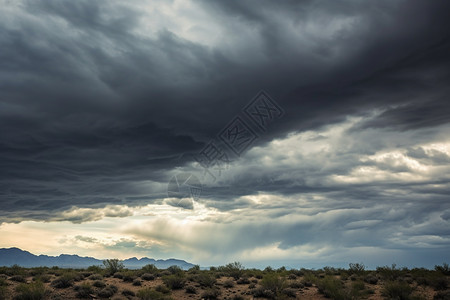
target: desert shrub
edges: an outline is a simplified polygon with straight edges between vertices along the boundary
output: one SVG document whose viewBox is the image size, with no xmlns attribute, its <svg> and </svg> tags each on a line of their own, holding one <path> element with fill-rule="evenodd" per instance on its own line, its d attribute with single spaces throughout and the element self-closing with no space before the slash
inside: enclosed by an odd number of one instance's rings
<svg viewBox="0 0 450 300">
<path fill-rule="evenodd" d="M 440 277 L 433 278 L 431 281 L 431 286 L 436 290 L 446 290 L 448 287 L 448 282 L 447 278 L 443 277 L 440 276 Z"/>
<path fill-rule="evenodd" d="M 281 291 L 282 290 L 287 287 L 286 280 L 275 273 L 270 273 L 265 275 L 261 281 L 261 285 L 264 290 L 269 290 L 273 292 L 273 294 L 278 295 Z"/>
<path fill-rule="evenodd" d="M 26 281 L 25 277 L 22 275 L 14 275 L 9 278 L 11 281 L 22 282 L 20 283 L 25 283 Z"/>
<path fill-rule="evenodd" d="M 113 285 L 109 285 L 100 290 L 97 294 L 99 297 L 106 298 L 112 297 L 118 290 L 119 289 L 115 286 Z"/>
<path fill-rule="evenodd" d="M 236 280 L 240 278 L 243 274 L 244 270 L 244 268 L 240 262 L 232 262 L 234 263 L 230 263 L 225 266 L 222 271 L 228 276 L 232 277 Z"/>
<path fill-rule="evenodd" d="M 326 276 L 326 277 L 317 281 L 317 285 L 319 292 L 326 296 L 326 297 L 337 300 L 344 300 L 351 299 L 347 292 L 346 291 L 344 286 L 341 281 L 334 277 L 330 276 Z"/>
<path fill-rule="evenodd" d="M 177 275 L 169 275 L 162 278 L 163 281 L 165 285 L 171 289 L 175 290 L 178 289 L 182 289 L 184 286 L 186 281 L 184 277 L 179 274 Z"/>
<path fill-rule="evenodd" d="M 215 288 L 210 288 L 206 290 L 201 294 L 201 298 L 203 299 L 210 300 L 214 299 L 218 299 L 221 293 L 220 290 L 219 290 Z"/>
<path fill-rule="evenodd" d="M 92 286 L 88 283 L 86 282 L 75 286 L 74 289 L 76 292 L 76 297 L 79 298 L 92 298 L 91 293 L 92 295 L 93 291 Z"/>
<path fill-rule="evenodd" d="M 155 279 L 155 275 L 154 275 L 150 273 L 145 273 L 141 275 L 141 277 L 142 279 L 147 281 L 151 281 Z"/>
<path fill-rule="evenodd" d="M 50 282 L 51 276 L 52 275 L 44 274 L 40 274 L 42 275 L 38 275 L 33 278 L 33 281 L 40 281 L 44 283 L 46 283 Z"/>
<path fill-rule="evenodd" d="M 392 264 L 392 265 L 390 268 L 389 266 L 379 267 L 376 268 L 377 273 L 385 280 L 388 281 L 395 281 L 401 274 L 401 270 L 397 268 L 396 269 L 396 264 Z"/>
<path fill-rule="evenodd" d="M 305 287 L 311 287 L 315 282 L 317 279 L 314 275 L 313 273 L 309 272 L 305 272 L 302 280 L 301 283 L 303 283 Z"/>
<path fill-rule="evenodd" d="M 288 275 L 288 279 L 291 280 L 296 280 L 297 279 L 297 275 L 291 273 L 291 274 Z"/>
<path fill-rule="evenodd" d="M 36 267 L 29 269 L 28 274 L 28 275 L 32 276 L 36 276 L 46 274 L 48 271 L 48 267 Z"/>
<path fill-rule="evenodd" d="M 193 286 L 187 286 L 185 289 L 186 293 L 191 294 L 196 294 L 197 292 L 196 288 Z"/>
<path fill-rule="evenodd" d="M 273 291 L 264 289 L 263 287 L 260 287 L 253 289 L 251 293 L 252 293 L 254 297 L 259 298 L 275 299 L 276 297 L 276 296 Z"/>
<path fill-rule="evenodd" d="M 298 281 L 292 281 L 288 283 L 288 285 L 290 288 L 299 289 L 304 288 L 304 284 Z"/>
<path fill-rule="evenodd" d="M 103 263 L 105 267 L 106 272 L 110 275 L 112 275 L 117 272 L 122 270 L 124 267 L 123 263 L 118 259 L 107 259 L 103 261 Z"/>
<path fill-rule="evenodd" d="M 132 271 L 124 271 L 126 272 L 122 272 L 122 280 L 125 282 L 132 282 L 136 279 L 137 275 L 136 277 L 136 272 Z"/>
<path fill-rule="evenodd" d="M 165 294 L 169 294 L 170 292 L 170 290 L 167 286 L 163 285 L 159 285 L 155 287 L 155 290 L 159 292 Z"/>
<path fill-rule="evenodd" d="M 26 275 L 26 270 L 22 267 L 16 264 L 15 264 L 10 267 L 6 269 L 6 273 L 5 274 L 9 276 L 19 275 L 24 276 Z"/>
<path fill-rule="evenodd" d="M 6 300 L 7 294 L 8 294 L 7 287 L 5 286 L 0 285 L 0 300 Z"/>
<path fill-rule="evenodd" d="M 196 276 L 195 281 L 199 283 L 201 286 L 206 287 L 212 287 L 216 282 L 216 278 L 205 272 Z"/>
<path fill-rule="evenodd" d="M 99 274 L 93 274 L 89 276 L 88 279 L 93 280 L 102 280 L 103 278 L 103 276 Z"/>
<path fill-rule="evenodd" d="M 142 283 L 140 279 L 135 279 L 133 282 L 133 286 L 142 286 Z"/>
<path fill-rule="evenodd" d="M 234 283 L 233 280 L 226 280 L 223 285 L 225 288 L 230 288 L 234 287 Z"/>
<path fill-rule="evenodd" d="M 162 293 L 155 290 L 153 290 L 149 288 L 145 288 L 138 291 L 136 295 L 139 299 L 144 300 L 162 300 L 169 299 L 167 296 Z"/>
<path fill-rule="evenodd" d="M 435 270 L 438 272 L 440 272 L 444 275 L 450 275 L 450 268 L 448 264 L 447 263 L 443 263 L 442 266 L 437 265 L 435 266 Z"/>
<path fill-rule="evenodd" d="M 0 277 L 0 286 L 6 286 L 9 284 L 6 282 L 6 278 Z"/>
<path fill-rule="evenodd" d="M 47 291 L 43 283 L 39 281 L 38 281 L 28 284 L 23 284 L 23 283 L 16 287 L 17 296 L 13 299 L 20 300 L 37 300 L 44 299 L 45 295 L 46 295 Z"/>
<path fill-rule="evenodd" d="M 74 281 L 73 275 L 71 273 L 68 273 L 64 274 L 52 281 L 51 285 L 56 288 L 67 288 L 72 286 Z"/>
<path fill-rule="evenodd" d="M 172 274 L 178 274 L 183 273 L 183 271 L 180 267 L 176 265 L 174 265 L 170 266 L 168 269 L 167 267 L 167 271 L 168 271 Z"/>
<path fill-rule="evenodd" d="M 198 274 L 200 271 L 200 266 L 198 265 L 196 265 L 194 266 L 188 270 L 188 273 L 193 274 Z"/>
<path fill-rule="evenodd" d="M 405 300 L 410 299 L 411 294 L 413 290 L 407 283 L 390 281 L 385 283 L 383 291 L 383 295 L 391 299 Z"/>
<path fill-rule="evenodd" d="M 126 296 L 130 296 L 134 297 L 136 295 L 134 291 L 127 289 L 126 289 L 122 291 L 122 295 Z"/>
<path fill-rule="evenodd" d="M 250 280 L 246 277 L 242 277 L 236 281 L 238 285 L 239 284 L 250 284 Z"/>
<path fill-rule="evenodd" d="M 256 284 L 255 283 L 251 283 L 248 287 L 249 289 L 253 289 L 256 288 Z"/>
<path fill-rule="evenodd" d="M 102 274 L 103 270 L 101 266 L 96 265 L 92 265 L 87 268 L 87 272 L 88 271 L 93 273 Z"/>
<path fill-rule="evenodd" d="M 378 278 L 376 276 L 372 275 L 369 275 L 365 277 L 364 280 L 366 282 L 370 284 L 375 285 L 378 283 Z"/>
<path fill-rule="evenodd" d="M 281 294 L 286 295 L 288 297 L 295 298 L 296 296 L 296 290 L 292 288 L 284 288 L 281 292 Z"/>
<path fill-rule="evenodd" d="M 123 279 L 123 274 L 121 272 L 117 272 L 113 274 L 113 276 L 114 278 Z"/>
<path fill-rule="evenodd" d="M 154 274 L 158 272 L 159 270 L 156 266 L 152 264 L 148 264 L 141 268 L 142 273 L 149 273 Z"/>
<path fill-rule="evenodd" d="M 92 285 L 98 288 L 102 288 L 106 286 L 106 283 L 104 281 L 100 280 L 95 280 L 97 281 L 94 281 Z"/>
<path fill-rule="evenodd" d="M 365 272 L 365 265 L 362 263 L 350 263 L 349 266 L 349 270 L 348 270 L 351 274 L 355 274 L 360 275 Z"/>
<path fill-rule="evenodd" d="M 446 291 L 438 291 L 434 296 L 433 300 L 450 300 L 450 291 L 448 290 Z"/>
</svg>

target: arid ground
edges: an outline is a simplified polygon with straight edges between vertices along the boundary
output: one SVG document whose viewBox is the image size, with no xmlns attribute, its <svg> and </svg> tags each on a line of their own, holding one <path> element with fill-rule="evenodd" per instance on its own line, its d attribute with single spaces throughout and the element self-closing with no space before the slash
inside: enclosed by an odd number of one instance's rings
<svg viewBox="0 0 450 300">
<path fill-rule="evenodd" d="M 450 275 L 448 265 L 438 266 L 433 270 L 419 268 L 413 269 L 390 267 L 381 267 L 371 271 L 365 269 L 362 264 L 352 264 L 349 269 L 337 269 L 328 267 L 318 270 L 297 269 L 293 270 L 267 268 L 264 270 L 244 269 L 238 262 L 221 267 L 201 271 L 198 267 L 184 271 L 175 266 L 162 271 L 150 265 L 138 270 L 117 269 L 94 266 L 84 269 L 39 268 L 0 267 L 0 299 L 344 299 L 450 299 L 449 280 Z"/>
</svg>

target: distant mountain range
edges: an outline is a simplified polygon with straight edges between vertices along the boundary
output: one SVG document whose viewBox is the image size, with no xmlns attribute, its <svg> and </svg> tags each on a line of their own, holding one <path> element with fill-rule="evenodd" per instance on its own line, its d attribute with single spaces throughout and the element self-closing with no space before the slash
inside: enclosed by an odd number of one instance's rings
<svg viewBox="0 0 450 300">
<path fill-rule="evenodd" d="M 103 265 L 103 260 L 98 259 L 91 257 L 81 257 L 77 255 L 72 255 L 62 254 L 58 256 L 36 255 L 18 248 L 0 248 L 0 266 L 11 266 L 15 264 L 25 267 L 32 267 L 47 266 L 49 267 L 56 266 L 64 268 L 85 268 L 94 265 Z M 186 270 L 194 266 L 194 265 L 183 260 L 174 259 L 160 260 L 151 259 L 146 257 L 139 259 L 134 257 L 122 261 L 125 267 L 132 269 L 140 268 L 148 264 L 152 264 L 161 269 L 167 268 L 173 265 L 176 265 Z"/>
</svg>

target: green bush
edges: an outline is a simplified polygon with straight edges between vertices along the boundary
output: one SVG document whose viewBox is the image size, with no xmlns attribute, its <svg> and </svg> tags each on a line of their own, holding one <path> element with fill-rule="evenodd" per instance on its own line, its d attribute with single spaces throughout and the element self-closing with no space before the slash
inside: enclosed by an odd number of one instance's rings
<svg viewBox="0 0 450 300">
<path fill-rule="evenodd" d="M 38 275 L 33 278 L 33 281 L 40 281 L 44 283 L 46 283 L 50 282 L 51 276 L 52 275 L 44 274 L 40 274 L 42 275 Z"/>
<path fill-rule="evenodd" d="M 389 266 L 379 267 L 376 268 L 377 271 L 384 280 L 391 281 L 395 281 L 401 274 L 401 270 L 397 268 L 396 269 L 396 264 L 392 264 L 392 265 L 390 268 Z"/>
<path fill-rule="evenodd" d="M 88 299 L 93 297 L 91 295 L 93 292 L 92 286 L 89 283 L 85 282 L 80 285 L 76 285 L 74 288 L 74 289 L 76 292 L 76 297 L 79 298 L 83 298 Z"/>
<path fill-rule="evenodd" d="M 97 281 L 94 281 L 92 285 L 98 288 L 102 288 L 106 286 L 106 283 L 104 281 L 100 280 L 95 280 Z"/>
<path fill-rule="evenodd" d="M 441 266 L 436 265 L 435 268 L 436 271 L 440 272 L 444 275 L 450 275 L 450 268 L 448 264 L 447 263 L 443 263 L 443 265 Z"/>
<path fill-rule="evenodd" d="M 222 270 L 227 276 L 232 277 L 236 280 L 240 278 L 243 274 L 244 270 L 244 268 L 240 262 L 235 262 L 227 264 L 225 267 L 222 267 Z"/>
<path fill-rule="evenodd" d="M 174 290 L 178 289 L 182 289 L 184 286 L 186 281 L 184 277 L 185 276 L 177 275 L 167 275 L 169 276 L 164 276 L 162 279 L 165 285 L 169 288 Z"/>
<path fill-rule="evenodd" d="M 263 289 L 265 290 L 269 290 L 274 293 L 272 294 L 279 295 L 283 289 L 287 287 L 287 285 L 286 280 L 275 273 L 269 273 L 264 276 L 260 283 Z"/>
<path fill-rule="evenodd" d="M 233 280 L 226 280 L 223 285 L 225 288 L 230 288 L 234 287 L 234 283 Z"/>
<path fill-rule="evenodd" d="M 156 266 L 152 264 L 148 264 L 141 268 L 142 273 L 147 273 L 154 274 L 158 272 L 159 270 Z"/>
<path fill-rule="evenodd" d="M 130 296 L 134 297 L 135 296 L 135 292 L 131 291 L 133 290 L 126 289 L 122 291 L 122 295 L 126 296 Z"/>
<path fill-rule="evenodd" d="M 137 279 L 133 280 L 133 286 L 142 286 L 142 283 L 140 279 Z"/>
<path fill-rule="evenodd" d="M 327 276 L 322 279 L 319 279 L 316 284 L 320 293 L 321 293 L 327 297 L 332 299 L 339 300 L 350 300 L 351 296 L 346 291 L 344 286 L 340 280 L 334 277 L 330 276 Z"/>
<path fill-rule="evenodd" d="M 186 293 L 191 294 L 196 294 L 197 292 L 196 288 L 193 286 L 187 286 L 185 289 Z"/>
<path fill-rule="evenodd" d="M 11 281 L 22 282 L 20 283 L 25 283 L 26 281 L 25 277 L 22 275 L 13 275 L 10 279 Z"/>
<path fill-rule="evenodd" d="M 164 294 L 168 294 L 170 293 L 170 289 L 167 286 L 163 285 L 160 285 L 156 286 L 155 290 L 159 292 Z"/>
<path fill-rule="evenodd" d="M 43 283 L 39 281 L 38 281 L 28 284 L 20 284 L 20 285 L 16 287 L 16 292 L 18 293 L 15 298 L 17 300 L 37 300 L 44 299 L 45 295 L 46 295 L 47 291 Z"/>
<path fill-rule="evenodd" d="M 199 283 L 201 286 L 206 287 L 212 287 L 216 282 L 216 278 L 205 272 L 204 272 L 195 277 L 195 281 Z"/>
<path fill-rule="evenodd" d="M 167 267 L 167 271 L 168 271 L 172 274 L 178 274 L 183 273 L 183 271 L 180 267 L 176 265 L 174 265 L 170 266 L 168 269 Z"/>
<path fill-rule="evenodd" d="M 102 280 L 103 278 L 103 276 L 99 274 L 93 274 L 89 276 L 88 279 L 93 280 Z"/>
<path fill-rule="evenodd" d="M 101 266 L 96 265 L 92 265 L 87 268 L 87 271 L 94 273 L 101 274 L 103 273 L 103 270 Z"/>
<path fill-rule="evenodd" d="M 141 275 L 141 277 L 142 279 L 147 281 L 151 281 L 155 279 L 155 275 L 154 275 L 150 273 L 145 273 Z"/>
<path fill-rule="evenodd" d="M 146 288 L 138 291 L 136 295 L 139 299 L 144 300 L 163 300 L 170 299 L 170 298 L 162 293 L 155 290 L 153 290 L 150 288 Z"/>
<path fill-rule="evenodd" d="M 5 286 L 0 286 L 0 300 L 6 300 L 7 294 L 8 294 L 7 287 Z"/>
<path fill-rule="evenodd" d="M 104 298 L 109 298 L 113 296 L 118 290 L 119 289 L 115 286 L 113 285 L 109 285 L 105 287 L 98 292 L 98 296 Z"/>
<path fill-rule="evenodd" d="M 213 288 L 211 288 L 206 290 L 201 294 L 201 298 L 204 299 L 209 300 L 218 299 L 221 293 L 220 290 Z"/>
<path fill-rule="evenodd" d="M 105 267 L 106 272 L 110 275 L 112 275 L 117 272 L 121 271 L 124 267 L 123 263 L 118 259 L 107 259 L 103 261 L 103 263 Z"/>
<path fill-rule="evenodd" d="M 64 274 L 52 281 L 51 285 L 56 288 L 67 288 L 72 286 L 74 281 L 74 277 L 73 276 L 71 273 L 67 273 L 65 274 Z"/>
<path fill-rule="evenodd" d="M 391 282 L 386 282 L 383 289 L 383 295 L 391 299 L 406 300 L 410 299 L 411 294 L 413 290 L 407 283 L 401 282 L 389 281 Z"/>
</svg>

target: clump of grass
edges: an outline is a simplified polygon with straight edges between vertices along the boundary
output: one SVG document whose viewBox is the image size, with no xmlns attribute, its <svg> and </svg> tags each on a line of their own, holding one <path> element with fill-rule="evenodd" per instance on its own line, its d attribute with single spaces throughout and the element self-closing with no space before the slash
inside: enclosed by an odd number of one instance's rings
<svg viewBox="0 0 450 300">
<path fill-rule="evenodd" d="M 234 287 L 234 281 L 232 280 L 226 280 L 223 285 L 225 288 L 230 288 Z"/>
<path fill-rule="evenodd" d="M 216 282 L 216 278 L 207 273 L 202 273 L 198 275 L 197 275 L 195 279 L 195 281 L 199 283 L 201 286 L 206 287 L 212 287 Z"/>
<path fill-rule="evenodd" d="M 269 290 L 273 292 L 273 294 L 277 295 L 280 294 L 281 290 L 282 290 L 287 287 L 287 285 L 286 280 L 275 273 L 270 273 L 265 275 L 261 281 L 261 285 L 264 290 Z"/>
<path fill-rule="evenodd" d="M 95 280 L 97 281 L 94 281 L 92 285 L 98 288 L 102 288 L 106 286 L 106 283 L 104 281 L 100 280 Z"/>
<path fill-rule="evenodd" d="M 210 288 L 206 290 L 201 294 L 201 298 L 203 299 L 210 300 L 218 299 L 221 293 L 220 290 L 219 290 L 215 288 Z"/>
<path fill-rule="evenodd" d="M 38 275 L 33 278 L 33 281 L 40 281 L 44 283 L 46 283 L 50 282 L 51 276 L 52 275 L 44 274 L 40 274 L 42 275 Z"/>
<path fill-rule="evenodd" d="M 93 280 L 102 280 L 103 278 L 103 276 L 99 274 L 93 274 L 89 276 L 88 279 Z"/>
<path fill-rule="evenodd" d="M 351 298 L 346 291 L 344 286 L 341 281 L 334 277 L 330 276 L 327 276 L 317 281 L 317 285 L 319 292 L 326 296 L 326 297 L 337 300 L 350 300 Z"/>
<path fill-rule="evenodd" d="M 383 295 L 391 299 L 406 300 L 410 299 L 410 297 L 413 291 L 412 287 L 410 287 L 408 283 L 403 282 L 399 282 L 391 281 L 385 283 L 383 291 Z"/>
<path fill-rule="evenodd" d="M 186 281 L 184 277 L 179 274 L 177 275 L 172 275 L 164 276 L 162 280 L 167 287 L 173 290 L 182 289 L 184 286 Z"/>
<path fill-rule="evenodd" d="M 133 286 L 142 286 L 142 283 L 140 279 L 135 279 L 133 282 Z"/>
<path fill-rule="evenodd" d="M 22 275 L 12 275 L 14 276 L 10 277 L 10 280 L 13 281 L 24 283 L 26 282 L 26 280 L 24 276 Z"/>
<path fill-rule="evenodd" d="M 197 292 L 196 288 L 193 286 L 187 286 L 185 289 L 186 293 L 191 294 L 196 294 Z"/>
<path fill-rule="evenodd" d="M 163 285 L 160 285 L 156 286 L 155 290 L 159 292 L 164 294 L 168 294 L 170 293 L 170 289 L 167 286 Z"/>
<path fill-rule="evenodd" d="M 93 289 L 92 287 L 89 283 L 85 282 L 80 285 L 76 285 L 73 289 L 77 292 L 76 295 L 77 298 L 86 298 L 84 299 L 92 298 L 91 294 L 93 293 Z"/>
<path fill-rule="evenodd" d="M 105 287 L 98 292 L 98 296 L 104 298 L 108 298 L 113 296 L 118 290 L 118 288 L 114 285 L 109 285 Z"/>
<path fill-rule="evenodd" d="M 72 274 L 68 273 L 67 273 L 65 274 L 64 274 L 52 281 L 51 285 L 56 288 L 67 288 L 72 286 L 74 281 L 74 278 Z"/>
<path fill-rule="evenodd" d="M 141 277 L 142 279 L 147 281 L 151 281 L 155 279 L 155 275 L 154 275 L 150 273 L 145 273 L 141 275 Z"/>
<path fill-rule="evenodd" d="M 136 295 L 139 299 L 144 300 L 163 300 L 170 299 L 169 297 L 162 293 L 157 291 L 150 288 L 146 288 L 138 291 Z"/>
<path fill-rule="evenodd" d="M 134 291 L 127 289 L 126 289 L 122 291 L 122 295 L 126 296 L 130 296 L 134 297 L 136 295 Z"/>
<path fill-rule="evenodd" d="M 16 287 L 16 292 L 18 293 L 15 298 L 15 300 L 37 300 L 44 299 L 45 295 L 46 295 L 47 291 L 44 285 L 41 281 L 37 281 L 29 284 L 20 284 L 20 285 Z"/>
</svg>

